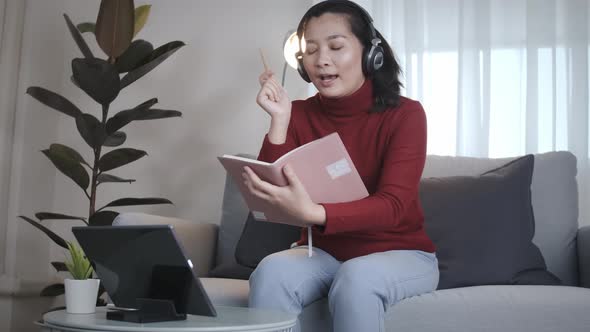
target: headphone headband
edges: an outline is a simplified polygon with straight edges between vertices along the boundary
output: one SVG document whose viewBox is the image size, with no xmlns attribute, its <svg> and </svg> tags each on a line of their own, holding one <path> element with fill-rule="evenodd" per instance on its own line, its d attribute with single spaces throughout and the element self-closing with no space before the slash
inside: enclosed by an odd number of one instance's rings
<svg viewBox="0 0 590 332">
<path fill-rule="evenodd" d="M 347 0 L 325 0 L 311 7 L 308 12 L 312 11 L 314 8 L 327 3 L 336 4 L 340 4 L 348 7 L 361 13 L 361 17 L 367 24 L 370 30 L 371 34 L 371 44 L 376 45 L 372 42 L 376 39 L 380 42 L 381 41 L 378 37 L 376 31 L 373 24 L 373 20 L 369 13 L 361 6 L 351 1 Z M 299 47 L 300 51 L 302 50 L 301 46 L 301 42 L 303 34 L 303 25 L 301 24 L 297 30 L 297 34 L 299 43 Z"/>
<path fill-rule="evenodd" d="M 363 53 L 362 65 L 363 71 L 366 75 L 370 75 L 383 66 L 384 56 L 383 48 L 380 46 L 381 40 L 377 35 L 376 30 L 373 25 L 373 20 L 369 13 L 361 6 L 351 1 L 345 0 L 327 0 L 318 3 L 309 9 L 304 16 L 305 17 L 316 8 L 320 6 L 325 6 L 329 4 L 338 5 L 343 5 L 356 11 L 367 24 L 370 30 L 371 36 L 369 49 L 365 49 Z M 304 23 L 302 18 L 297 30 L 299 49 L 295 54 L 298 64 L 297 70 L 305 81 L 310 82 L 311 81 L 303 66 L 303 55 L 302 44 Z M 324 12 L 330 12 L 328 9 Z M 306 22 L 309 20 L 308 16 Z"/>
</svg>

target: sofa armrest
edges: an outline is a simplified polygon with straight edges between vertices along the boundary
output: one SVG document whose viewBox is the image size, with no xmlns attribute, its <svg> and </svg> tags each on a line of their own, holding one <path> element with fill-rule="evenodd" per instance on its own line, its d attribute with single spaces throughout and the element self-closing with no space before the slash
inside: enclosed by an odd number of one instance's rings
<svg viewBox="0 0 590 332">
<path fill-rule="evenodd" d="M 143 225 L 166 224 L 172 225 L 179 240 L 186 254 L 193 264 L 197 276 L 202 277 L 206 276 L 212 268 L 215 261 L 215 251 L 217 239 L 218 225 L 212 223 L 200 222 L 195 222 L 177 218 L 166 217 L 142 213 L 120 213 L 113 222 L 113 225 Z"/>
<path fill-rule="evenodd" d="M 579 272 L 580 286 L 590 288 L 590 226 L 584 226 L 579 229 L 577 235 L 578 264 L 579 268 Z"/>
</svg>

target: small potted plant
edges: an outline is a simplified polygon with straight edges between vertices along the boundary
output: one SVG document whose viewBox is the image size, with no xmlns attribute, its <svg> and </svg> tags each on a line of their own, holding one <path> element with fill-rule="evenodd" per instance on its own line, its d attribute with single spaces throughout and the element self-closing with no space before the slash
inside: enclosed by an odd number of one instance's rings
<svg viewBox="0 0 590 332">
<path fill-rule="evenodd" d="M 65 287 L 65 292 L 66 312 L 76 314 L 83 314 L 94 313 L 96 309 L 96 304 L 100 280 L 98 279 L 92 279 L 93 270 L 90 262 L 80 247 L 76 243 L 68 242 L 67 244 L 70 256 L 70 259 L 66 259 L 65 264 L 73 279 L 66 278 L 64 281 Z"/>
</svg>

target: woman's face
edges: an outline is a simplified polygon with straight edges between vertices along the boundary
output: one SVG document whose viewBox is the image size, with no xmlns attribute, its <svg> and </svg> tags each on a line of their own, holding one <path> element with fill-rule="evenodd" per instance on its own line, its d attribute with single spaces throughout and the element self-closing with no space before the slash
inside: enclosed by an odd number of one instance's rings
<svg viewBox="0 0 590 332">
<path fill-rule="evenodd" d="M 331 98 L 343 97 L 352 94 L 361 87 L 365 79 L 362 69 L 362 59 L 363 47 L 361 43 L 351 31 L 347 16 L 340 14 L 326 13 L 320 16 L 312 18 L 308 21 L 304 32 L 305 48 L 303 58 L 303 65 L 311 80 L 321 95 Z"/>
</svg>

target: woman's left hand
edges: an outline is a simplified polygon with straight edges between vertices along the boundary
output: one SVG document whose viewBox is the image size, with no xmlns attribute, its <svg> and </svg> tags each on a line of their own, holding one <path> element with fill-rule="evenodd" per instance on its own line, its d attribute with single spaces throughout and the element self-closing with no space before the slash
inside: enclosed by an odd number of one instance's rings
<svg viewBox="0 0 590 332">
<path fill-rule="evenodd" d="M 264 200 L 280 209 L 285 213 L 297 220 L 302 222 L 296 226 L 325 225 L 325 211 L 322 205 L 314 203 L 296 175 L 288 164 L 287 165 L 283 167 L 283 171 L 288 181 L 288 185 L 281 187 L 262 180 L 248 167 L 245 166 L 243 176 L 244 182 L 252 194 L 259 198 Z"/>
</svg>

